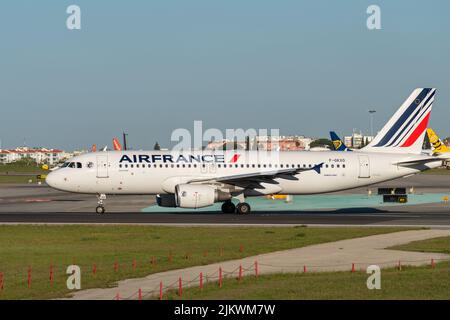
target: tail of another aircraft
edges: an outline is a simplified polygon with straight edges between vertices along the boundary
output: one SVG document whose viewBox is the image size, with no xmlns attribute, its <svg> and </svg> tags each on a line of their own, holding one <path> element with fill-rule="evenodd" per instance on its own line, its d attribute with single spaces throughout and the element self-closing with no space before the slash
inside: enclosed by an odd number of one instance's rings
<svg viewBox="0 0 450 320">
<path fill-rule="evenodd" d="M 119 151 L 123 150 L 122 149 L 122 147 L 117 138 L 113 138 L 113 146 L 114 150 Z"/>
<path fill-rule="evenodd" d="M 427 129 L 427 134 L 430 142 L 432 146 L 433 152 L 434 153 L 445 153 L 450 152 L 450 148 L 449 148 L 445 145 L 442 142 L 435 132 L 430 128 Z"/>
<path fill-rule="evenodd" d="M 414 90 L 373 140 L 365 147 L 361 150 L 368 152 L 407 153 L 416 154 L 420 154 L 422 149 L 424 138 L 436 92 L 436 88 L 419 88 Z"/>
<path fill-rule="evenodd" d="M 351 151 L 351 150 L 347 148 L 347 147 L 344 143 L 334 131 L 330 131 L 330 136 L 335 150 L 338 151 Z"/>
</svg>

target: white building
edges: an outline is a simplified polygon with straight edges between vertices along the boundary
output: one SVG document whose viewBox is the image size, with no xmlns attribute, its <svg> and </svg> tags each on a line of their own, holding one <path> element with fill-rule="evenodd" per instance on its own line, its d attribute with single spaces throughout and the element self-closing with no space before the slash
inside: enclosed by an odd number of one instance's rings
<svg viewBox="0 0 450 320">
<path fill-rule="evenodd" d="M 50 165 L 54 165 L 70 157 L 72 155 L 62 150 L 56 149 L 47 149 L 45 148 L 33 149 L 26 147 L 20 147 L 15 149 L 0 149 L 0 164 L 10 163 L 26 159 L 30 159 L 34 161 L 39 164 L 45 163 Z"/>
</svg>

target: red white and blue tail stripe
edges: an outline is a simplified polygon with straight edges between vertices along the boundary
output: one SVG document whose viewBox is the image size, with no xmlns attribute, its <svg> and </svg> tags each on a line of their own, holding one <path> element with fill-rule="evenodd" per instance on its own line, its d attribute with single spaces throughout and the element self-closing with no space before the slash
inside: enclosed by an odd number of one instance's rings
<svg viewBox="0 0 450 320">
<path fill-rule="evenodd" d="M 436 92 L 436 88 L 419 88 L 414 90 L 405 102 L 401 106 L 370 144 L 365 147 L 363 151 L 376 152 L 385 152 L 406 153 L 421 154 L 424 138 Z"/>
</svg>

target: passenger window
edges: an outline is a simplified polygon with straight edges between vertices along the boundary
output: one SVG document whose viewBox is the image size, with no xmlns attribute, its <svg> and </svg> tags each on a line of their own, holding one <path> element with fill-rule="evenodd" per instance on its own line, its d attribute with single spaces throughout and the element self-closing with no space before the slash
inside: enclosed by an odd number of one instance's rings
<svg viewBox="0 0 450 320">
<path fill-rule="evenodd" d="M 334 164 L 333 165 L 332 163 L 331 168 L 334 168 Z"/>
<path fill-rule="evenodd" d="M 345 164 L 344 165 L 343 163 L 342 168 L 345 168 Z"/>
<path fill-rule="evenodd" d="M 122 164 L 119 164 L 119 168 L 122 168 Z"/>
</svg>

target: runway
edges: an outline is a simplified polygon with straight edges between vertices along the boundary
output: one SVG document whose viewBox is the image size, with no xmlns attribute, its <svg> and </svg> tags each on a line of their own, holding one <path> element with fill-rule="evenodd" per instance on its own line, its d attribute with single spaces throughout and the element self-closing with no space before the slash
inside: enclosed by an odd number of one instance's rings
<svg viewBox="0 0 450 320">
<path fill-rule="evenodd" d="M 250 215 L 241 216 L 234 214 L 225 214 L 212 211 L 189 213 L 180 213 L 157 212 L 142 213 L 141 209 L 154 204 L 154 196 L 126 196 L 108 197 L 106 204 L 107 208 L 107 214 L 99 215 L 94 212 L 96 201 L 96 196 L 65 193 L 53 190 L 46 186 L 26 185 L 1 185 L 0 190 L 0 224 L 18 223 L 99 224 L 146 224 L 169 225 L 271 225 L 275 226 L 290 225 L 311 225 L 346 226 L 350 225 L 379 226 L 383 225 L 392 226 L 411 226 L 441 228 L 450 228 L 450 203 L 442 202 L 416 205 L 386 206 L 375 208 L 351 208 L 316 210 L 278 211 L 274 212 L 266 211 L 253 211 Z M 416 192 L 450 193 L 450 176 L 419 175 L 386 183 L 381 186 L 413 187 Z M 367 193 L 367 187 L 350 191 L 352 193 Z M 375 185 L 372 189 L 377 190 Z"/>
<path fill-rule="evenodd" d="M 420 226 L 438 228 L 450 228 L 450 213 L 444 213 L 438 212 L 432 213 L 367 209 L 349 211 L 343 210 L 337 210 L 329 212 L 303 212 L 261 213 L 255 212 L 245 216 L 217 213 L 187 214 L 170 214 L 164 213 L 154 214 L 132 213 L 111 213 L 100 215 L 91 212 L 35 213 L 0 213 L 0 223 L 50 223 L 73 224 L 151 224 L 163 225 L 167 224 L 174 225 L 271 225 L 275 226 L 290 225 L 328 225 L 333 226 L 337 225 L 346 226 L 352 225 L 379 226 L 383 225 L 390 226 Z"/>
</svg>

